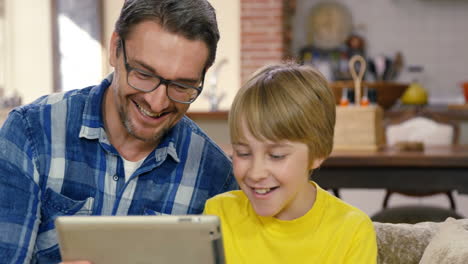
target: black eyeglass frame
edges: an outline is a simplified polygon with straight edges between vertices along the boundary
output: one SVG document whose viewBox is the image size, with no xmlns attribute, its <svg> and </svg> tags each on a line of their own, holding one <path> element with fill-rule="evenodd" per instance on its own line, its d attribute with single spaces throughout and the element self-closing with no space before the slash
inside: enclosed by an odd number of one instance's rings
<svg viewBox="0 0 468 264">
<path fill-rule="evenodd" d="M 189 85 L 185 84 L 175 81 L 169 80 L 155 74 L 133 67 L 128 63 L 125 43 L 124 39 L 120 38 L 121 43 L 123 52 L 124 63 L 127 73 L 127 84 L 133 88 L 139 91 L 147 93 L 151 92 L 155 90 L 162 84 L 166 85 L 166 96 L 173 101 L 184 104 L 189 104 L 195 101 L 201 93 L 203 89 L 204 81 L 205 80 L 206 68 L 203 69 L 201 83 L 199 87 Z M 154 77 L 160 80 L 160 81 L 153 89 L 149 90 L 144 90 L 140 88 L 136 87 L 129 83 L 128 79 L 129 75 L 132 70 L 148 76 Z M 170 96 L 168 90 L 170 84 L 174 84 L 183 88 L 190 89 L 194 89 L 197 91 L 197 95 L 191 100 L 186 102 L 175 99 Z"/>
</svg>

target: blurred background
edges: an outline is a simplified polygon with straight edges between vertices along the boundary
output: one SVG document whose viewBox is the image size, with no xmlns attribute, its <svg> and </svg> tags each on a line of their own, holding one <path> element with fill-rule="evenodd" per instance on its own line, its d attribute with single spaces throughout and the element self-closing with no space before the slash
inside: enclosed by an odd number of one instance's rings
<svg viewBox="0 0 468 264">
<path fill-rule="evenodd" d="M 468 81 L 468 1 L 460 0 L 270 0 L 209 0 L 217 11 L 221 36 L 216 62 L 207 74 L 203 93 L 191 107 L 191 116 L 220 144 L 228 144 L 226 124 L 227 111 L 238 88 L 254 70 L 266 64 L 289 59 L 316 66 L 327 77 L 339 98 L 344 88 L 351 88 L 348 64 L 350 57 L 357 54 L 363 56 L 367 64 L 364 86 L 370 89 L 377 86 L 377 104 L 385 96 L 393 96 L 391 102 L 384 107 L 386 115 L 397 115 L 409 107 L 425 108 L 458 122 L 460 126 L 460 143 L 468 144 L 468 109 L 462 90 L 463 83 Z M 0 0 L 0 108 L 9 109 L 13 106 L 31 102 L 40 96 L 50 93 L 80 88 L 98 83 L 113 70 L 109 66 L 107 57 L 109 40 L 123 0 Z M 342 190 L 342 197 L 370 214 L 379 210 L 380 204 L 372 201 L 381 200 L 383 190 Z M 468 199 L 466 195 L 455 195 L 461 213 L 468 216 Z M 419 199 L 418 203 L 445 204 L 444 196 Z M 396 197 L 394 204 L 404 204 L 409 201 L 404 197 Z M 409 87 L 415 83 L 419 86 L 407 93 Z"/>
<path fill-rule="evenodd" d="M 417 77 L 427 91 L 429 104 L 455 104 L 464 102 L 460 85 L 468 79 L 467 52 L 468 33 L 464 27 L 468 24 L 468 2 L 461 0 L 361 0 L 343 1 L 295 0 L 236 0 L 230 1 L 210 0 L 217 10 L 222 35 L 217 62 L 208 74 L 207 80 L 216 79 L 216 84 L 208 82 L 206 87 L 217 85 L 217 91 L 226 93 L 218 108 L 226 111 L 236 90 L 245 78 L 257 67 L 286 58 L 292 58 L 300 60 L 321 58 L 333 63 L 351 53 L 345 53 L 343 47 L 352 35 L 362 41 L 361 48 L 368 61 L 377 61 L 383 58 L 394 62 L 397 54 L 401 55 L 402 61 L 397 73 L 386 80 L 408 83 L 414 80 L 414 75 L 409 70 L 411 66 L 420 66 L 421 70 Z M 30 102 L 39 96 L 54 91 L 72 89 L 94 84 L 111 71 L 107 62 L 107 49 L 114 22 L 124 0 L 84 0 L 80 1 L 66 0 L 0 0 L 0 87 L 5 95 L 16 93 L 22 97 L 24 103 Z M 209 110 L 209 100 L 205 97 L 192 106 L 192 110 Z M 321 66 L 331 81 L 339 79 L 329 73 L 331 67 Z M 376 78 L 371 74 L 366 74 L 366 79 L 372 81 Z M 211 77 L 217 68 L 218 78 Z"/>
</svg>

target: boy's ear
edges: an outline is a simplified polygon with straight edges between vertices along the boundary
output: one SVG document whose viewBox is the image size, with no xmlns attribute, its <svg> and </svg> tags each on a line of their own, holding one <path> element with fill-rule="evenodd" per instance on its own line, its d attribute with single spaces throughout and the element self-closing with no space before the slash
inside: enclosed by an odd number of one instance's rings
<svg viewBox="0 0 468 264">
<path fill-rule="evenodd" d="M 326 159 L 324 158 L 316 158 L 318 159 L 314 159 L 311 165 L 311 168 L 309 169 L 313 170 L 319 167 L 320 167 L 320 166 L 323 162 Z"/>
</svg>

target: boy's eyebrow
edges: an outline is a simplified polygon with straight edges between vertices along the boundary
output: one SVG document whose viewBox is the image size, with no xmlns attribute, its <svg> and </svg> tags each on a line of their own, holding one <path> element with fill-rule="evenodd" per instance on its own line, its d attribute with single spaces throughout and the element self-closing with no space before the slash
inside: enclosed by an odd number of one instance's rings
<svg viewBox="0 0 468 264">
<path fill-rule="evenodd" d="M 291 145 L 287 143 L 281 142 L 272 142 L 270 143 L 266 143 L 266 144 L 268 148 L 285 147 L 291 147 Z M 236 143 L 232 143 L 233 146 L 248 146 L 248 144 L 242 142 L 238 142 Z"/>
<path fill-rule="evenodd" d="M 232 143 L 232 145 L 237 146 L 248 146 L 248 144 L 240 142 L 234 142 L 236 143 Z"/>
<path fill-rule="evenodd" d="M 267 146 L 272 148 L 277 147 L 290 147 L 291 145 L 287 143 L 283 142 L 274 142 L 272 143 L 268 143 Z"/>
</svg>

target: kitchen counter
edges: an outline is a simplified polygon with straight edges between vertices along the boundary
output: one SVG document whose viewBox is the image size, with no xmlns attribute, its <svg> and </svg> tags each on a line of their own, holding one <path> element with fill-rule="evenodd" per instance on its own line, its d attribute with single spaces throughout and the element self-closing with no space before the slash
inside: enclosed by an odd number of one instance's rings
<svg viewBox="0 0 468 264">
<path fill-rule="evenodd" d="M 461 104 L 459 105 L 431 105 L 419 107 L 409 106 L 399 106 L 393 107 L 385 112 L 384 116 L 389 118 L 396 117 L 402 114 L 406 111 L 414 110 L 419 108 L 419 109 L 433 113 L 441 116 L 447 119 L 457 121 L 468 121 L 468 104 Z M 229 111 L 217 111 L 215 112 L 188 112 L 187 115 L 189 117 L 193 120 L 227 120 Z"/>
<path fill-rule="evenodd" d="M 460 144 L 468 144 L 468 105 L 429 105 L 427 106 L 418 107 L 410 106 L 396 106 L 384 112 L 384 118 L 394 119 L 408 111 L 420 110 L 429 112 L 438 116 L 443 119 L 453 121 L 459 124 Z M 228 116 L 229 111 L 203 112 L 199 112 L 195 111 L 193 112 L 188 112 L 187 116 L 193 120 L 211 137 L 219 144 L 229 144 L 230 141 L 229 136 L 229 132 L 227 124 Z"/>
</svg>

